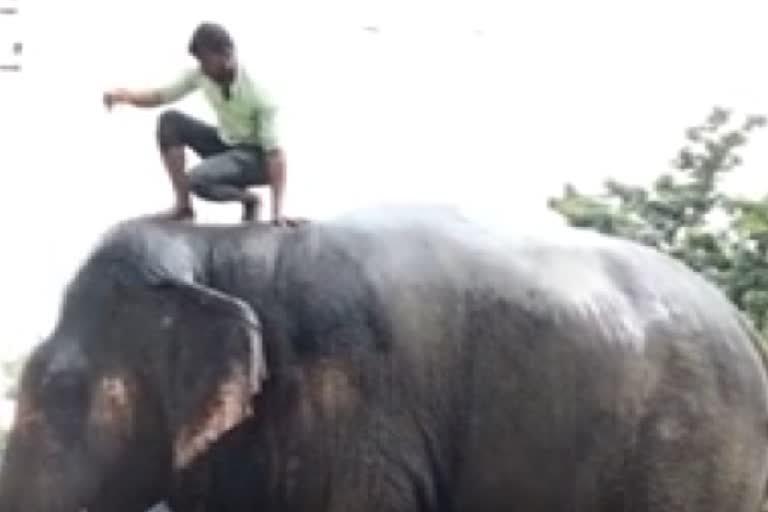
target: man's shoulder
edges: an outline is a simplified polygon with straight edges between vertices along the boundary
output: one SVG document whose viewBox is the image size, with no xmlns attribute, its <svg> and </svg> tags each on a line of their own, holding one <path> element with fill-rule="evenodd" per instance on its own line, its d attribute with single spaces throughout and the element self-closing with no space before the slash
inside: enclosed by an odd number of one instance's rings
<svg viewBox="0 0 768 512">
<path fill-rule="evenodd" d="M 270 85 L 269 81 L 264 76 L 256 75 L 250 72 L 247 67 L 240 65 L 240 77 L 254 96 L 263 102 L 273 104 L 276 100 L 274 92 L 274 88 Z"/>
<path fill-rule="evenodd" d="M 242 64 L 238 64 L 238 77 L 249 85 L 255 87 L 259 87 L 261 81 L 259 76 L 251 72 L 248 67 Z"/>
<path fill-rule="evenodd" d="M 173 102 L 183 97 L 199 87 L 200 83 L 200 70 L 192 67 L 188 67 L 179 72 L 173 80 L 165 85 L 159 88 L 160 95 L 164 103 Z"/>
<path fill-rule="evenodd" d="M 179 78 L 184 81 L 197 84 L 203 79 L 205 75 L 202 72 L 199 66 L 189 66 L 181 69 L 179 73 Z"/>
<path fill-rule="evenodd" d="M 202 85 L 204 80 L 205 75 L 202 72 L 199 67 L 191 66 L 181 68 L 177 73 L 175 82 L 176 86 L 183 90 L 190 91 L 196 89 Z"/>
</svg>

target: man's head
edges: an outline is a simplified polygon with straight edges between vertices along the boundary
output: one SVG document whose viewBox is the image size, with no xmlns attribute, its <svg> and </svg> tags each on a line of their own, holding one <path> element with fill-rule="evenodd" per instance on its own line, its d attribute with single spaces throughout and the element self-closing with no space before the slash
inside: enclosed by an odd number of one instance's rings
<svg viewBox="0 0 768 512">
<path fill-rule="evenodd" d="M 234 78 L 237 66 L 235 57 L 233 40 L 227 31 L 220 25 L 209 22 L 199 24 L 193 34 L 189 46 L 189 52 L 199 61 L 202 71 L 212 79 L 223 84 L 230 83 Z"/>
</svg>

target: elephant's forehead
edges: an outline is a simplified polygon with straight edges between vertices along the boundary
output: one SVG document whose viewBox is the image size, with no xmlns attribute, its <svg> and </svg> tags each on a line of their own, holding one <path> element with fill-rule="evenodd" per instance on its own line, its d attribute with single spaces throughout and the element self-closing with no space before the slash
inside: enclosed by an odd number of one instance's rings
<svg viewBox="0 0 768 512">
<path fill-rule="evenodd" d="M 192 242 L 181 234 L 156 228 L 150 229 L 129 225 L 115 231 L 97 248 L 90 261 L 91 266 L 110 265 L 120 271 L 119 277 L 126 280 L 145 280 L 152 277 L 169 276 L 180 278 L 188 278 L 193 274 L 196 260 L 196 252 Z"/>
</svg>

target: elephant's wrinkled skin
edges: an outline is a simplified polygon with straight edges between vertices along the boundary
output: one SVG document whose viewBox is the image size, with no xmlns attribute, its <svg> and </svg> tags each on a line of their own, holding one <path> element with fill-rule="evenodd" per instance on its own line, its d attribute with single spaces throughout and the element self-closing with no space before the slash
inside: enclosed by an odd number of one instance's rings
<svg viewBox="0 0 768 512">
<path fill-rule="evenodd" d="M 262 226 L 200 226 L 138 219 L 120 224 L 92 252 L 67 289 L 56 327 L 25 366 L 16 418 L 0 483 L 0 511 L 12 512 L 138 512 L 165 498 L 176 512 L 362 511 L 583 512 L 757 512 L 768 470 L 768 407 L 765 372 L 751 331 L 720 293 L 681 265 L 648 249 L 582 232 L 505 238 L 458 218 L 422 210 L 409 215 L 385 211 L 377 218 L 363 214 L 291 229 Z"/>
</svg>

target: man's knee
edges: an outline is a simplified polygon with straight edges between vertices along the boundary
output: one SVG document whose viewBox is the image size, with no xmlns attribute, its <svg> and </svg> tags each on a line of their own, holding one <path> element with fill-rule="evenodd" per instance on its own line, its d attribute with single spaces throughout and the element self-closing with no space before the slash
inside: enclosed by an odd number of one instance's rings
<svg viewBox="0 0 768 512">
<path fill-rule="evenodd" d="M 222 195 L 222 189 L 227 187 L 226 181 L 222 179 L 222 166 L 223 162 L 221 157 L 212 157 L 203 160 L 191 168 L 187 175 L 188 179 L 189 190 L 195 195 L 203 199 L 214 201 L 221 201 L 226 199 Z"/>
<path fill-rule="evenodd" d="M 173 109 L 169 109 L 161 113 L 158 119 L 156 133 L 157 142 L 160 148 L 164 150 L 170 147 L 184 146 L 184 142 L 182 138 L 183 128 L 187 120 L 186 116 L 177 110 Z"/>
<path fill-rule="evenodd" d="M 188 174 L 188 182 L 190 191 L 197 196 L 206 199 L 212 199 L 211 187 L 215 186 L 204 172 L 199 168 L 192 169 Z"/>
</svg>

